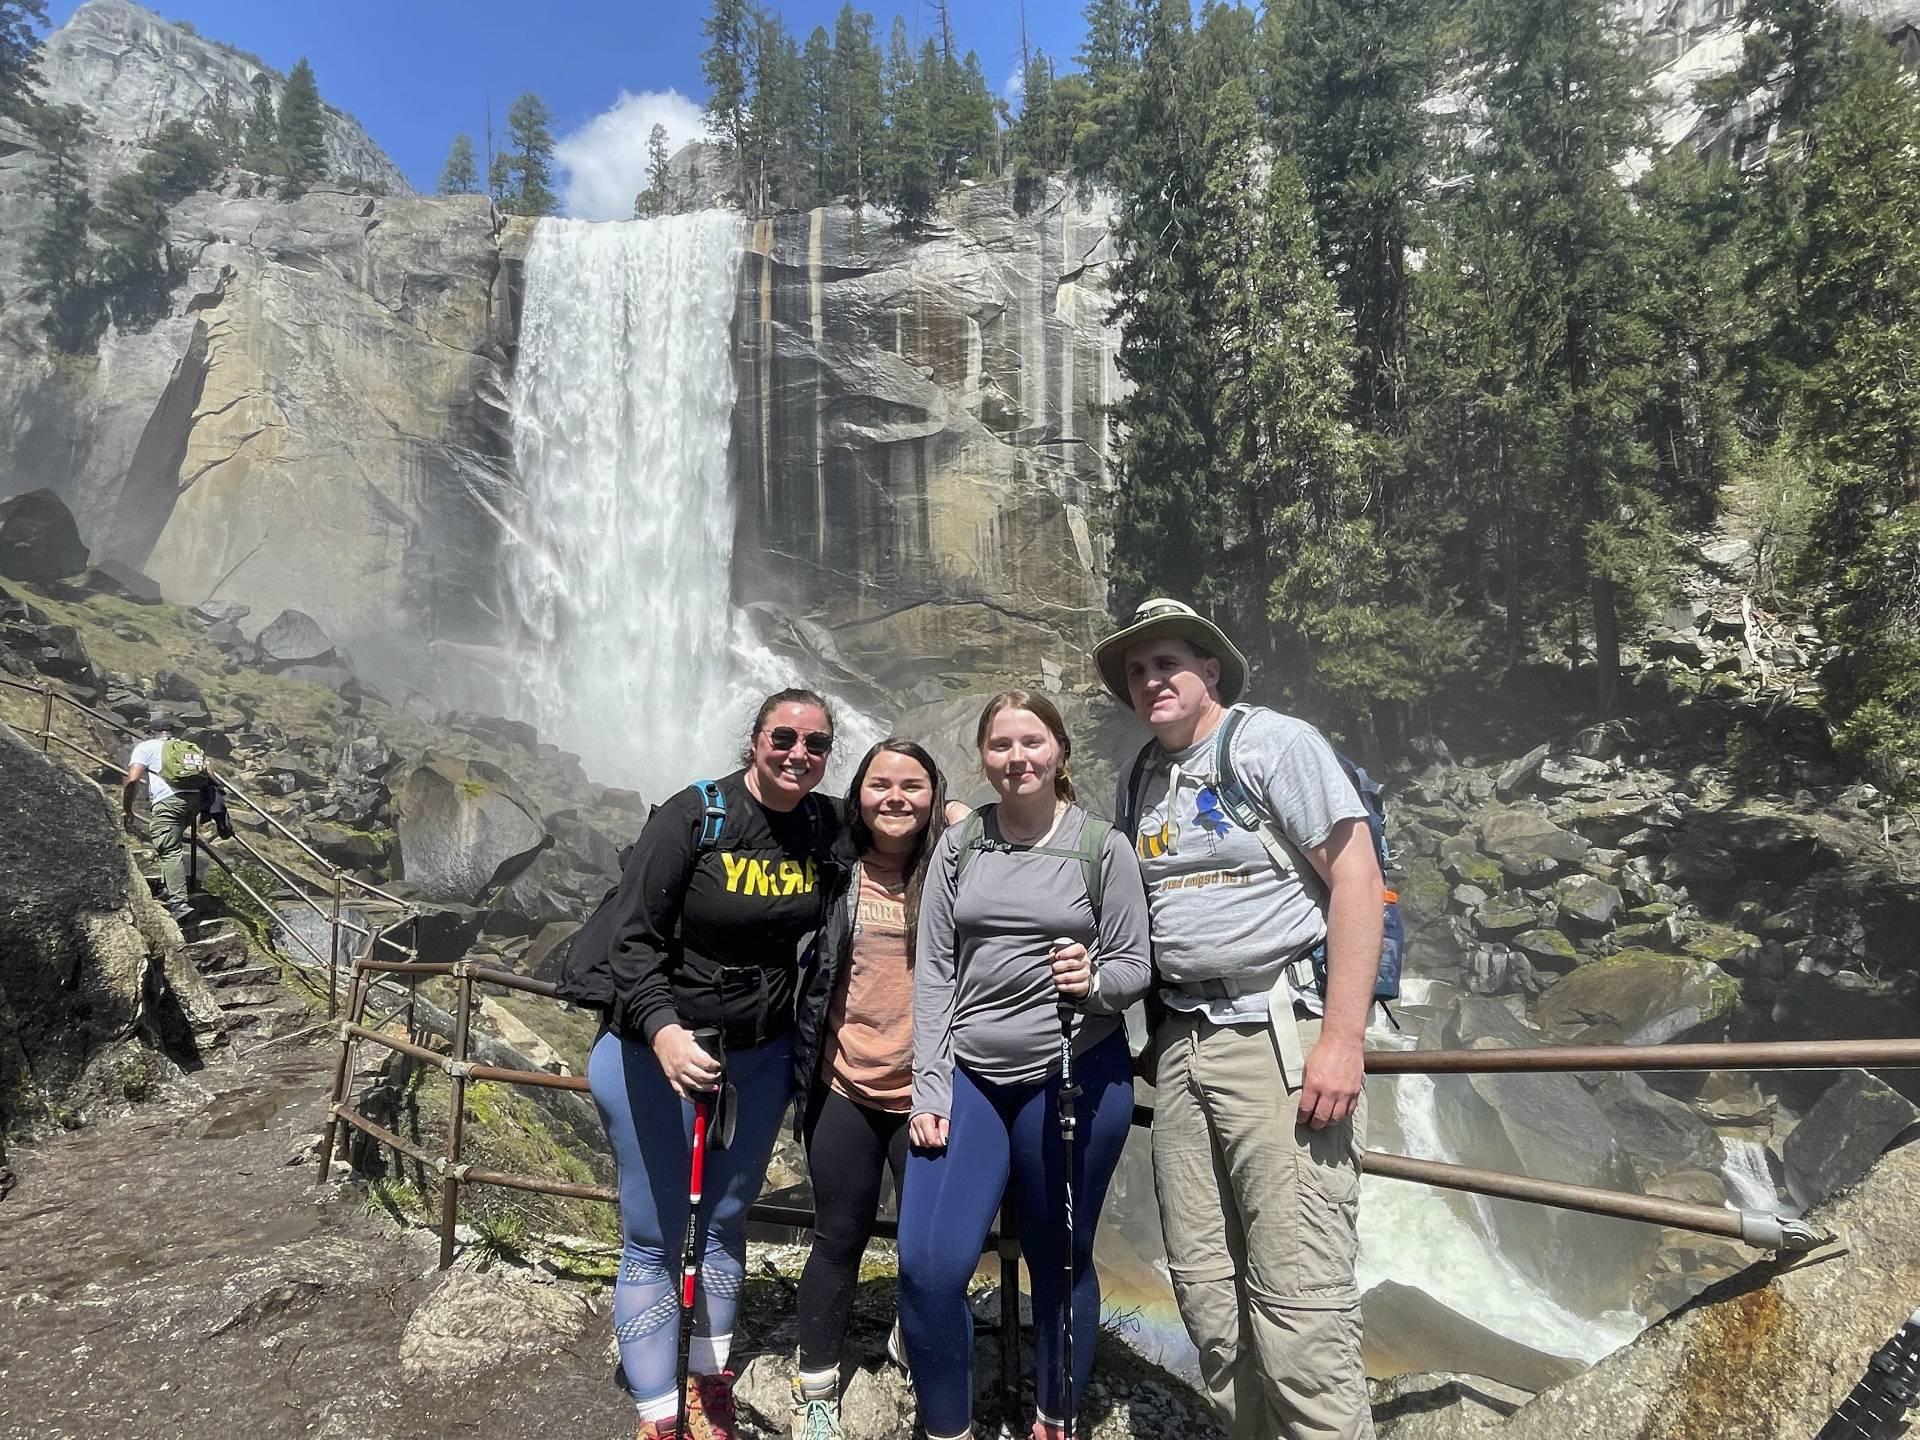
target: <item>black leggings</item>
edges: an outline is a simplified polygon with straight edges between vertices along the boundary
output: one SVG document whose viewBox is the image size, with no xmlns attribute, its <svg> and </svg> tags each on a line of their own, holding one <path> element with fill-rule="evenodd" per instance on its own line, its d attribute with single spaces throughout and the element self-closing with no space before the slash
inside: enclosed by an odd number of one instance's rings
<svg viewBox="0 0 1920 1440">
<path fill-rule="evenodd" d="M 897 1205 L 908 1149 L 908 1113 L 877 1110 L 856 1103 L 829 1089 L 822 1089 L 809 1107 L 804 1133 L 816 1215 L 812 1247 L 798 1287 L 797 1327 L 800 1368 L 815 1371 L 838 1367 L 864 1249 L 872 1235 L 886 1171 L 891 1168 Z"/>
</svg>

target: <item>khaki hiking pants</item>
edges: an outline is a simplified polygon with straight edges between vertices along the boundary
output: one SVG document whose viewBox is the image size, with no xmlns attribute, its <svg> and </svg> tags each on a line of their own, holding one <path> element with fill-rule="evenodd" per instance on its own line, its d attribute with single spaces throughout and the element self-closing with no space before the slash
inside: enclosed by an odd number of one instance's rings
<svg viewBox="0 0 1920 1440">
<path fill-rule="evenodd" d="M 200 812 L 200 796 L 191 790 L 181 790 L 151 805 L 148 829 L 150 846 L 159 866 L 165 902 L 174 907 L 188 902 L 187 870 L 187 836 L 195 819 Z"/>
<path fill-rule="evenodd" d="M 1157 1195 L 1175 1295 L 1187 1332 L 1198 1349 L 1203 1385 L 1230 1440 L 1369 1440 L 1374 1435 L 1361 1354 L 1361 1321 L 1354 1275 L 1359 1178 L 1357 1151 L 1364 1138 L 1365 1097 L 1347 1122 L 1318 1131 L 1294 1124 L 1297 1095 L 1287 1091 L 1269 1026 L 1219 1026 L 1198 1015 L 1173 1012 L 1161 1024 L 1152 1153 Z M 1318 1020 L 1302 1022 L 1302 1043 L 1310 1051 L 1320 1032 Z"/>
</svg>

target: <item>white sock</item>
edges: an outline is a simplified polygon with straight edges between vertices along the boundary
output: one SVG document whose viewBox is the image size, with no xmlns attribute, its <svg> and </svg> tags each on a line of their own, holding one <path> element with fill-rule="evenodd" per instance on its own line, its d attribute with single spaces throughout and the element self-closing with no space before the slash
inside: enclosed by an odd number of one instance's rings
<svg viewBox="0 0 1920 1440">
<path fill-rule="evenodd" d="M 808 1399 L 832 1399 L 837 1391 L 839 1373 L 837 1367 L 818 1370 L 799 1369 L 798 1378 L 802 1393 Z"/>
<path fill-rule="evenodd" d="M 691 1337 L 689 1345 L 689 1369 L 691 1373 L 706 1375 L 718 1375 L 724 1371 L 730 1354 L 731 1336 L 730 1332 L 724 1335 Z"/>
<path fill-rule="evenodd" d="M 639 1421 L 658 1421 L 674 1418 L 677 1412 L 677 1391 L 670 1390 L 663 1395 L 648 1397 L 636 1402 Z"/>
</svg>

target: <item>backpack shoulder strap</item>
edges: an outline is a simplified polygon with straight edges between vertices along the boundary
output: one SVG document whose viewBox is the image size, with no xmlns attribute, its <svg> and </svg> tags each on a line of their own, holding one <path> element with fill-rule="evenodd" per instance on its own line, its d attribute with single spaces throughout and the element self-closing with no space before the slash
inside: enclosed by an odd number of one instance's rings
<svg viewBox="0 0 1920 1440">
<path fill-rule="evenodd" d="M 1120 815 L 1116 819 L 1122 833 L 1130 840 L 1137 838 L 1142 790 L 1156 741 L 1150 740 L 1139 751 L 1131 768 Z"/>
<path fill-rule="evenodd" d="M 726 803 L 724 793 L 716 780 L 709 779 L 693 783 L 691 787 L 703 800 L 703 809 L 697 851 L 702 852 L 716 848 L 723 832 L 726 818 Z"/>
<path fill-rule="evenodd" d="M 965 875 L 973 856 L 983 848 L 985 839 L 985 826 L 984 813 L 987 806 L 970 812 L 963 824 L 956 864 L 956 888 Z"/>
<path fill-rule="evenodd" d="M 1097 928 L 1101 920 L 1104 882 L 1104 848 L 1107 837 L 1115 829 L 1111 823 L 1087 812 L 1084 820 L 1078 853 L 1090 905 Z"/>
<path fill-rule="evenodd" d="M 1224 812 L 1240 827 L 1255 833 L 1276 869 L 1282 875 L 1298 873 L 1305 884 L 1310 875 L 1317 885 L 1318 878 L 1309 866 L 1303 865 L 1292 842 L 1239 775 L 1232 762 L 1233 742 L 1253 708 L 1243 702 L 1231 706 L 1215 734 L 1214 749 L 1214 787 Z"/>
</svg>

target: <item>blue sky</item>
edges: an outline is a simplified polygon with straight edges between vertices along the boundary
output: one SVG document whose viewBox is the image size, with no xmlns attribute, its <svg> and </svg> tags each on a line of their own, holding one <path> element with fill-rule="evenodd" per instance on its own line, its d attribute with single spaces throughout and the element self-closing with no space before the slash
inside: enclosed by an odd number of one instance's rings
<svg viewBox="0 0 1920 1440">
<path fill-rule="evenodd" d="M 577 208 L 606 207 L 617 192 L 634 193 L 625 170 L 643 155 L 646 131 L 656 119 L 679 131 L 694 112 L 666 97 L 673 91 L 697 106 L 706 98 L 698 61 L 706 0 L 669 4 L 642 0 L 302 0 L 167 0 L 151 6 L 171 20 L 189 20 L 204 35 L 255 53 L 283 71 L 302 55 L 310 58 L 324 99 L 354 114 L 420 190 L 432 189 L 454 134 L 470 130 L 479 149 L 490 94 L 499 135 L 506 108 L 522 90 L 538 91 L 554 113 L 561 160 L 581 171 L 574 195 Z M 992 86 L 1002 89 L 1019 70 L 1021 16 L 1018 0 L 950 0 L 959 43 L 978 52 Z M 1028 0 L 1026 23 L 1030 42 L 1067 62 L 1080 41 L 1080 1 Z M 873 12 L 882 44 L 897 13 L 920 35 L 932 24 L 932 7 L 920 0 L 878 0 L 859 7 Z M 788 0 L 772 5 L 801 40 L 817 24 L 830 28 L 840 0 Z M 78 8 L 79 0 L 51 0 L 47 14 L 56 27 Z"/>
</svg>

